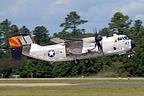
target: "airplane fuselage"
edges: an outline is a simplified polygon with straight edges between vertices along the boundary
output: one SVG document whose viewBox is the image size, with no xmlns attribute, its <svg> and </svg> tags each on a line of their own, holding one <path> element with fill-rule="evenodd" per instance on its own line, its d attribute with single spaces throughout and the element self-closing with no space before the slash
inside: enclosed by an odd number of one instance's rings
<svg viewBox="0 0 144 96">
<path fill-rule="evenodd" d="M 28 56 L 31 57 L 43 60 L 52 62 L 63 61 L 68 61 L 76 59 L 87 59 L 100 56 L 107 55 L 116 55 L 125 54 L 129 51 L 131 50 L 131 40 L 125 37 L 125 35 L 121 35 L 120 37 L 103 37 L 102 41 L 101 42 L 103 49 L 103 55 L 102 52 L 98 51 L 98 47 L 97 46 L 95 47 L 94 37 L 83 38 L 82 41 L 82 46 L 81 48 L 75 47 L 79 45 L 75 45 L 77 44 L 68 47 L 63 43 L 58 44 L 54 45 L 44 46 L 40 46 L 37 44 L 31 44 L 29 54 L 26 54 L 24 51 L 23 54 Z M 80 50 L 82 51 L 79 51 Z"/>
</svg>

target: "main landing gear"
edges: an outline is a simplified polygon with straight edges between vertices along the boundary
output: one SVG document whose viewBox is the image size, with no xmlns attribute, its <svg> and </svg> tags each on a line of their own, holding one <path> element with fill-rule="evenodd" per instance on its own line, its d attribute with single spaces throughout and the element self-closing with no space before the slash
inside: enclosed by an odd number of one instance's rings
<svg viewBox="0 0 144 96">
<path fill-rule="evenodd" d="M 84 63 L 87 64 L 91 63 L 90 62 L 90 60 L 88 59 L 84 59 Z"/>
<path fill-rule="evenodd" d="M 80 60 L 77 59 L 73 60 L 73 64 L 76 65 L 80 64 L 79 63 L 79 61 Z"/>
<path fill-rule="evenodd" d="M 73 63 L 74 65 L 78 65 L 80 61 L 78 59 L 74 59 L 76 60 L 73 60 Z M 82 61 L 86 64 L 89 64 L 90 62 L 90 60 L 89 59 L 85 59 Z"/>
</svg>

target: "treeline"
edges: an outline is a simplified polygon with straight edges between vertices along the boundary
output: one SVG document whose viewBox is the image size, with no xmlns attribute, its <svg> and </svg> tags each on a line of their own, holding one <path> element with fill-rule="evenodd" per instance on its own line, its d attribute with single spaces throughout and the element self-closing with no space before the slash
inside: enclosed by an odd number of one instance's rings
<svg viewBox="0 0 144 96">
<path fill-rule="evenodd" d="M 79 26 L 88 22 L 87 20 L 83 20 L 76 12 L 70 12 L 66 17 L 64 22 L 59 25 L 64 29 L 59 32 L 54 33 L 51 37 L 49 31 L 46 27 L 42 26 L 37 26 L 31 31 L 25 26 L 20 27 L 22 28 L 18 28 L 18 26 L 13 24 L 7 19 L 1 22 L 0 23 L 0 76 L 6 78 L 11 77 L 14 75 L 19 75 L 24 78 L 36 77 L 39 78 L 60 77 L 86 76 L 90 76 L 115 77 L 123 76 L 121 77 L 132 76 L 143 76 L 144 74 L 144 27 L 141 20 L 136 20 L 134 21 L 129 19 L 129 16 L 123 14 L 119 12 L 115 13 L 108 24 L 109 26 L 99 30 L 99 34 L 104 35 L 110 36 L 114 33 L 121 34 L 125 34 L 136 42 L 135 53 L 130 59 L 127 55 L 115 56 L 105 56 L 97 58 L 92 58 L 90 64 L 85 64 L 81 61 L 79 65 L 74 65 L 70 62 L 56 62 L 52 64 L 48 62 L 43 61 L 34 59 L 27 59 L 27 57 L 23 56 L 21 61 L 16 61 L 11 59 L 11 54 L 9 49 L 8 38 L 14 36 L 21 34 L 31 34 L 35 36 L 35 39 L 37 43 L 43 46 L 46 45 L 55 44 L 49 40 L 54 37 L 73 38 L 81 38 L 85 37 L 94 36 L 94 32 L 85 32 L 85 29 L 80 29 Z"/>
</svg>

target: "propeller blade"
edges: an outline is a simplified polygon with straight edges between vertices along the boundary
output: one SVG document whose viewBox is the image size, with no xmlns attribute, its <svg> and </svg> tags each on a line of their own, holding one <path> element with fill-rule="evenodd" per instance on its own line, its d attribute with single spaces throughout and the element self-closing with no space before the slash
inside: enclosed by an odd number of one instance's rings
<svg viewBox="0 0 144 96">
<path fill-rule="evenodd" d="M 100 42 L 102 40 L 102 36 L 98 35 L 96 28 L 94 29 L 93 30 L 95 34 L 95 49 L 97 45 L 98 47 L 98 51 L 102 52 L 103 56 L 104 55 L 102 46 Z"/>
<path fill-rule="evenodd" d="M 98 46 L 98 42 L 97 38 L 98 34 L 97 33 L 97 29 L 95 29 L 97 28 L 93 29 L 95 37 L 95 49 L 97 44 Z"/>
<path fill-rule="evenodd" d="M 102 51 L 103 56 L 104 54 L 102 44 L 101 45 L 99 41 L 98 44 L 98 49 L 101 53 Z"/>
<path fill-rule="evenodd" d="M 98 36 L 96 27 L 93 31 L 94 31 L 95 37 L 95 41 L 97 41 L 97 36 Z"/>
</svg>

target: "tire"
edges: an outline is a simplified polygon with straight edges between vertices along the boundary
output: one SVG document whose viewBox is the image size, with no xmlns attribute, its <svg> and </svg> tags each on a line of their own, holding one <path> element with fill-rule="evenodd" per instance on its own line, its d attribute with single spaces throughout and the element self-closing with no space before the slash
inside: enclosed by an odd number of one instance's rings
<svg viewBox="0 0 144 96">
<path fill-rule="evenodd" d="M 91 63 L 90 62 L 90 60 L 88 59 L 84 59 L 84 63 L 87 64 Z"/>
<path fill-rule="evenodd" d="M 79 63 L 79 60 L 75 59 L 77 60 L 73 60 L 73 64 L 76 65 L 80 64 Z"/>
</svg>

